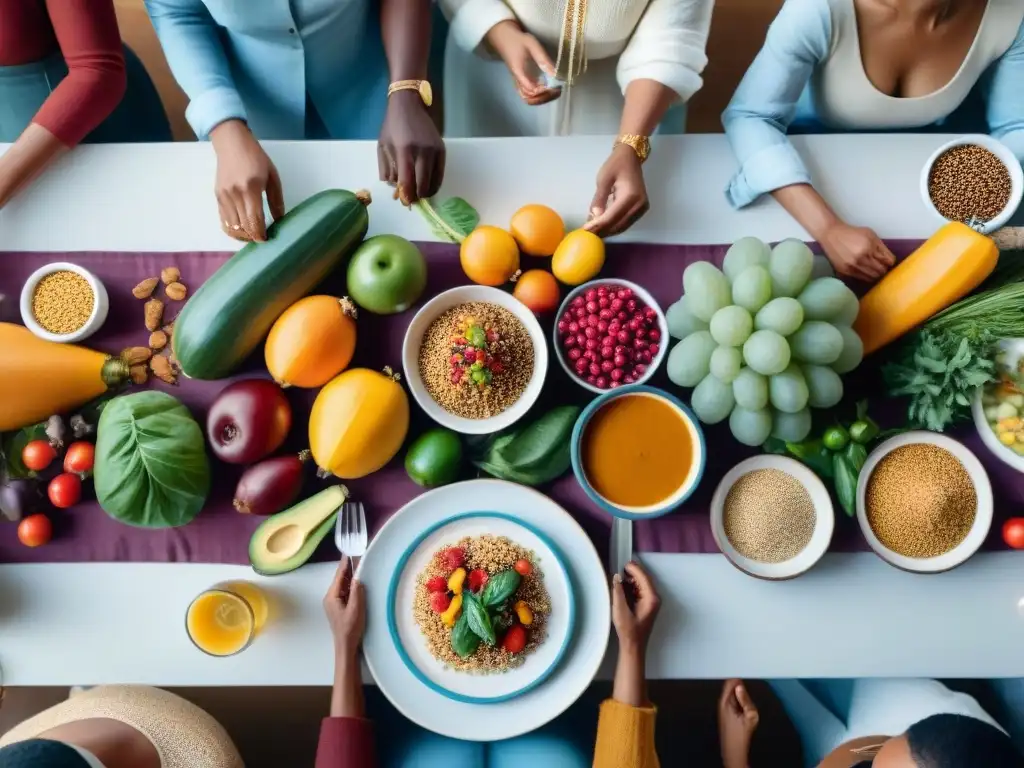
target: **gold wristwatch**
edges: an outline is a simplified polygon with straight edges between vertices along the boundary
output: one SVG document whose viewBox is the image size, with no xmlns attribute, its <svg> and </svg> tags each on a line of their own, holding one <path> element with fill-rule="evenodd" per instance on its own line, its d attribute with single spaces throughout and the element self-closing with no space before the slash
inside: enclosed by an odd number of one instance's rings
<svg viewBox="0 0 1024 768">
<path fill-rule="evenodd" d="M 649 137 L 640 135 L 628 134 L 623 134 L 618 136 L 615 142 L 616 146 L 620 144 L 630 147 L 636 154 L 642 165 L 648 158 L 651 151 L 651 146 Z"/>
<path fill-rule="evenodd" d="M 389 85 L 388 92 L 389 97 L 399 91 L 408 90 L 417 91 L 425 106 L 429 107 L 432 105 L 433 97 L 432 87 L 427 80 L 412 80 L 402 80 L 394 82 Z"/>
</svg>

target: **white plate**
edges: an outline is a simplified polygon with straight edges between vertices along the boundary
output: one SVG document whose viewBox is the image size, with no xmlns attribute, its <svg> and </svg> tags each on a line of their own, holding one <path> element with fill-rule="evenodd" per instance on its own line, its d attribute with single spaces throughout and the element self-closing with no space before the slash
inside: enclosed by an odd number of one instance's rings
<svg viewBox="0 0 1024 768">
<path fill-rule="evenodd" d="M 978 387 L 972 401 L 972 414 L 976 428 L 983 443 L 996 457 L 1019 472 L 1024 473 L 1024 455 L 1019 454 L 1009 447 L 1002 444 L 997 437 L 985 415 L 982 400 L 985 387 Z M 1008 354 L 1008 361 L 1009 365 L 1016 367 L 1024 356 L 1024 339 L 1004 339 L 999 342 L 999 346 Z"/>
<path fill-rule="evenodd" d="M 493 741 L 515 737 L 538 729 L 558 716 L 580 697 L 595 678 L 608 646 L 610 627 L 610 601 L 607 576 L 600 556 L 580 525 L 561 507 L 534 489 L 498 480 L 482 479 L 445 486 L 419 496 L 393 515 L 375 536 L 359 566 L 358 576 L 367 589 L 367 629 L 363 644 L 366 661 L 381 691 L 405 717 L 425 728 L 447 736 L 469 735 L 475 741 Z M 403 553 L 423 531 L 455 514 L 484 508 L 507 514 L 544 532 L 563 557 L 577 605 L 574 631 L 566 656 L 543 684 L 506 702 L 483 705 L 455 701 L 423 684 L 402 661 L 389 632 L 388 591 L 393 572 Z M 452 722 L 473 722 L 472 730 L 453 733 Z"/>
<path fill-rule="evenodd" d="M 438 523 L 421 533 L 398 562 L 389 587 L 389 630 L 405 663 L 422 683 L 453 700 L 479 704 L 499 703 L 523 694 L 540 684 L 555 670 L 569 648 L 575 615 L 575 600 L 563 560 L 549 539 L 540 530 L 502 514 L 493 512 L 467 512 Z M 489 535 L 506 538 L 533 553 L 550 599 L 551 611 L 546 624 L 547 636 L 520 666 L 500 674 L 474 674 L 449 668 L 433 656 L 413 614 L 419 575 L 429 564 L 438 551 L 466 537 Z"/>
<path fill-rule="evenodd" d="M 990 481 L 982 464 L 970 450 L 958 441 L 944 435 L 926 431 L 912 431 L 889 438 L 871 452 L 860 473 L 858 481 L 856 511 L 862 533 L 873 551 L 888 563 L 903 570 L 919 573 L 940 573 L 959 566 L 977 552 L 988 535 L 993 516 L 993 496 Z M 977 508 L 974 523 L 964 540 L 950 551 L 938 556 L 926 558 L 912 558 L 894 552 L 881 543 L 875 535 L 867 518 L 866 509 L 866 491 L 871 476 L 880 461 L 894 450 L 910 444 L 931 444 L 948 451 L 961 462 L 974 484 L 977 498 Z"/>
<path fill-rule="evenodd" d="M 752 576 L 768 580 L 780 580 L 791 579 L 804 573 L 816 564 L 828 549 L 833 534 L 835 522 L 834 508 L 828 491 L 822 481 L 808 468 L 794 459 L 775 455 L 759 455 L 738 463 L 722 479 L 714 492 L 711 504 L 711 525 L 713 536 L 720 550 L 737 568 Z M 801 552 L 794 557 L 780 563 L 764 563 L 743 556 L 732 545 L 724 531 L 724 504 L 729 492 L 739 479 L 750 472 L 764 469 L 776 469 L 790 475 L 799 481 L 810 494 L 817 516 L 811 539 Z"/>
</svg>

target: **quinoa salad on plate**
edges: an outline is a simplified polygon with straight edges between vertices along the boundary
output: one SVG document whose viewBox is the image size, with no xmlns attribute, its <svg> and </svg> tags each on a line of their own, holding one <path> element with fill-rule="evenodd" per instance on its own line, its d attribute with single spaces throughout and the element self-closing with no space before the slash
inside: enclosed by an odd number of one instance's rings
<svg viewBox="0 0 1024 768">
<path fill-rule="evenodd" d="M 435 552 L 428 565 L 417 577 L 413 607 L 414 617 L 432 655 L 448 668 L 476 674 L 501 673 L 518 666 L 544 642 L 551 604 L 535 554 L 504 537 L 481 535 L 464 538 Z"/>
</svg>

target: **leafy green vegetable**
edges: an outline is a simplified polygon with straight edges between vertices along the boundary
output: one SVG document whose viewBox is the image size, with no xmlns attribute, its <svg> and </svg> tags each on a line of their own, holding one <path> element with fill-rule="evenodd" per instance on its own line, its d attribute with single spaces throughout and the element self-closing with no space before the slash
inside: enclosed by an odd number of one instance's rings
<svg viewBox="0 0 1024 768">
<path fill-rule="evenodd" d="M 554 409 L 529 425 L 498 436 L 482 445 L 473 460 L 475 466 L 494 477 L 531 486 L 540 485 L 555 479 L 567 472 L 571 464 L 570 441 L 572 430 L 580 410 L 575 406 L 562 406 Z"/>
<path fill-rule="evenodd" d="M 492 646 L 496 643 L 496 635 L 489 615 L 477 596 L 468 591 L 464 591 L 462 608 L 463 614 L 466 618 L 469 629 L 484 642 Z"/>
<path fill-rule="evenodd" d="M 852 517 L 855 513 L 856 501 L 856 494 L 858 475 L 843 453 L 833 453 L 833 465 L 834 483 L 837 497 L 843 509 L 847 515 Z"/>
<path fill-rule="evenodd" d="M 479 646 L 480 638 L 473 631 L 469 625 L 467 612 L 463 611 L 456 623 L 450 636 L 450 641 L 453 651 L 461 658 L 465 659 L 475 653 Z"/>
<path fill-rule="evenodd" d="M 859 473 L 867 459 L 867 450 L 863 444 L 855 442 L 851 442 L 846 448 L 844 452 L 844 456 L 854 471 Z"/>
<path fill-rule="evenodd" d="M 434 236 L 444 241 L 459 244 L 479 224 L 480 218 L 478 213 L 468 202 L 461 198 L 453 197 L 436 204 L 423 198 L 416 202 L 416 207 L 429 225 Z"/>
<path fill-rule="evenodd" d="M 831 453 L 820 438 L 800 443 L 786 443 L 786 448 L 789 453 L 802 462 L 819 475 L 826 478 L 833 478 L 833 461 Z"/>
<path fill-rule="evenodd" d="M 6 474 L 11 479 L 22 479 L 35 477 L 35 473 L 25 467 L 21 458 L 23 450 L 28 443 L 40 439 L 46 439 L 45 423 L 35 424 L 14 432 L 8 433 L 3 436 L 2 454 L 6 456 Z"/>
<path fill-rule="evenodd" d="M 519 587 L 521 580 L 520 574 L 514 570 L 510 569 L 499 573 L 489 579 L 479 599 L 482 604 L 488 608 L 494 608 L 499 606 L 511 597 Z"/>
<path fill-rule="evenodd" d="M 168 394 L 156 391 L 144 391 L 119 397 L 109 402 L 103 410 L 98 424 L 94 476 L 97 499 L 104 510 L 112 517 L 126 524 L 149 528 L 177 527 L 187 524 L 201 511 L 210 489 L 211 477 L 202 431 L 185 406 Z"/>
</svg>

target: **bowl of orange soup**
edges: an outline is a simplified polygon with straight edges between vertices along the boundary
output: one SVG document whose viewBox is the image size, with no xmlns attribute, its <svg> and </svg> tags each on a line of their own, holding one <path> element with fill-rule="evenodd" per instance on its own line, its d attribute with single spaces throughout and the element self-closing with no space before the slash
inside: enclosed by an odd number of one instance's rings
<svg viewBox="0 0 1024 768">
<path fill-rule="evenodd" d="M 576 423 L 572 437 L 571 458 L 575 477 L 592 501 L 613 516 L 628 519 L 644 519 L 665 515 L 677 508 L 690 496 L 701 480 L 706 462 L 705 440 L 698 421 L 688 408 L 675 397 L 659 389 L 643 385 L 633 385 L 614 390 L 594 400 L 581 414 Z"/>
</svg>

